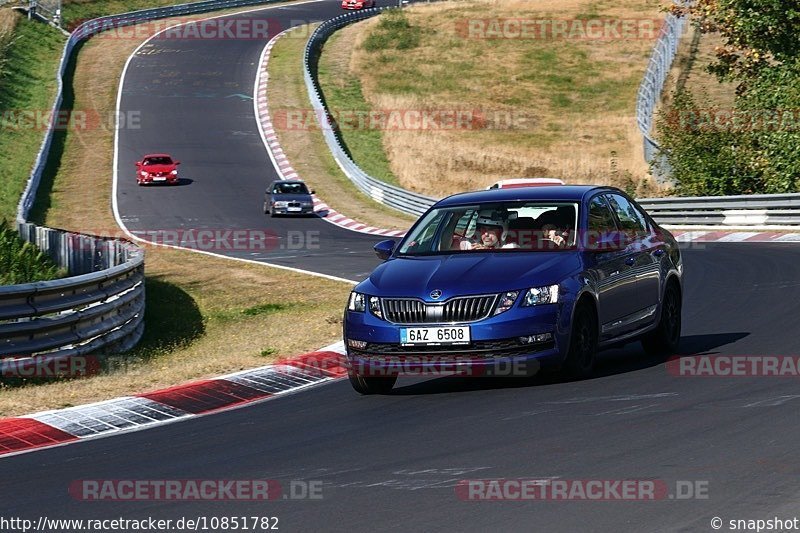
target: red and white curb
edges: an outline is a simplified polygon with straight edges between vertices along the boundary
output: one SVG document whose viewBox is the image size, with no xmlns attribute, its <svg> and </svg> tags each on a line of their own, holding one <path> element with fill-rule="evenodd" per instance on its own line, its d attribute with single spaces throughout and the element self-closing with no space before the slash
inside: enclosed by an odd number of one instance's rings
<svg viewBox="0 0 800 533">
<path fill-rule="evenodd" d="M 258 127 L 265 146 L 276 170 L 281 179 L 290 180 L 302 180 L 302 178 L 292 166 L 280 144 L 268 109 L 267 88 L 269 75 L 268 67 L 271 51 L 278 39 L 297 28 L 291 28 L 278 34 L 270 40 L 263 51 L 260 59 L 256 77 L 254 105 Z M 375 235 L 394 237 L 400 237 L 404 235 L 405 231 L 376 228 L 359 222 L 338 212 L 330 207 L 314 194 L 314 210 L 320 217 L 329 222 L 349 230 Z"/>
<path fill-rule="evenodd" d="M 342 378 L 347 374 L 343 356 L 345 346 L 340 342 L 316 351 L 271 365 L 214 378 L 192 382 L 162 390 L 64 409 L 46 411 L 19 417 L 0 419 L 0 456 L 4 456 L 126 432 L 144 429 L 238 407 L 245 404 L 271 399 Z"/>
</svg>

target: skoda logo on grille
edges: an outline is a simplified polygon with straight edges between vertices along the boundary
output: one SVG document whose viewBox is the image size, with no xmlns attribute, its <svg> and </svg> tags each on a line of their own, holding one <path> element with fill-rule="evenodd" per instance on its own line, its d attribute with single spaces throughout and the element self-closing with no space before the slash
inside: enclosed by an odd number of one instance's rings
<svg viewBox="0 0 800 533">
<path fill-rule="evenodd" d="M 438 289 L 437 289 L 435 290 L 434 290 L 430 293 L 430 297 L 435 300 L 439 299 L 442 295 L 442 291 Z"/>
</svg>

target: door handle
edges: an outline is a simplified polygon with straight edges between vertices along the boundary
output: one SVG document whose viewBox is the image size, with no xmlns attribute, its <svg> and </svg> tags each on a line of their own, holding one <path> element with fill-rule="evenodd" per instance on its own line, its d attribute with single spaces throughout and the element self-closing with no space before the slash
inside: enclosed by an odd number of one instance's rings
<svg viewBox="0 0 800 533">
<path fill-rule="evenodd" d="M 627 257 L 624 262 L 627 266 L 631 266 L 635 264 L 636 260 L 636 257 L 634 256 L 630 256 L 632 257 Z"/>
</svg>

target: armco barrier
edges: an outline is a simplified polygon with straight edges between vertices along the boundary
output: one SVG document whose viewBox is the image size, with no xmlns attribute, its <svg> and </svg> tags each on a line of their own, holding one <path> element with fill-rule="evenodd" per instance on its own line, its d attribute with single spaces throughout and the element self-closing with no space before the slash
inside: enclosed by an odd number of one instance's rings
<svg viewBox="0 0 800 533">
<path fill-rule="evenodd" d="M 681 197 L 638 200 L 659 223 L 669 226 L 696 226 L 743 227 L 779 229 L 800 229 L 800 194 L 711 197 Z M 668 14 L 663 31 L 656 44 L 637 98 L 637 121 L 644 137 L 645 155 L 649 162 L 657 155 L 657 145 L 650 136 L 653 114 L 677 50 L 679 40 L 686 20 Z M 375 201 L 407 213 L 418 216 L 434 203 L 436 199 L 411 192 L 385 183 L 366 174 L 351 158 L 343 145 L 338 131 L 328 122 L 320 124 L 326 143 L 338 165 L 355 186 Z M 318 120 L 332 116 L 325 104 L 316 74 L 319 56 L 324 42 L 337 30 L 349 24 L 370 18 L 389 8 L 378 8 L 345 14 L 323 23 L 312 33 L 306 46 L 304 60 L 304 75 L 308 94 Z"/>
<path fill-rule="evenodd" d="M 22 238 L 36 244 L 69 273 L 70 277 L 52 281 L 0 287 L 0 359 L 12 357 L 23 362 L 32 355 L 49 359 L 61 359 L 102 350 L 106 352 L 123 351 L 135 345 L 143 333 L 145 296 L 144 281 L 144 253 L 139 247 L 125 241 L 83 235 L 36 226 L 26 222 L 33 205 L 52 141 L 55 124 L 51 124 L 45 135 L 17 209 L 17 225 Z M 200 13 L 228 8 L 276 2 L 280 0 L 209 0 L 199 2 L 138 11 L 94 19 L 83 23 L 70 34 L 65 44 L 56 76 L 58 87 L 51 115 L 56 117 L 63 99 L 63 77 L 67 64 L 76 45 L 100 31 L 161 18 Z"/>
<path fill-rule="evenodd" d="M 77 234 L 24 223 L 19 225 L 20 235 L 26 240 L 35 244 L 69 272 L 70 277 L 49 281 L 0 287 L 0 358 L 11 357 L 24 360 L 33 354 L 39 357 L 59 359 L 88 353 L 103 349 L 110 352 L 128 349 L 138 341 L 142 333 L 145 301 L 144 280 L 144 252 L 136 245 L 123 241 Z"/>
</svg>

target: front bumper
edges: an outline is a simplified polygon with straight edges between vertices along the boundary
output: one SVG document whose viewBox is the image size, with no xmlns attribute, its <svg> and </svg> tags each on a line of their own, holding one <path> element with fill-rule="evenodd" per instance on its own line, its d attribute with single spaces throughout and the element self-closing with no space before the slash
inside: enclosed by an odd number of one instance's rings
<svg viewBox="0 0 800 533">
<path fill-rule="evenodd" d="M 312 206 L 302 206 L 298 208 L 280 207 L 271 207 L 272 212 L 277 215 L 310 215 L 314 213 L 314 209 L 312 204 Z M 293 209 L 300 209 L 298 210 L 291 210 Z"/>
<path fill-rule="evenodd" d="M 171 175 L 167 176 L 146 176 L 148 177 L 137 176 L 137 182 L 140 184 L 177 184 L 179 181 L 179 177 L 176 175 Z"/>
<path fill-rule="evenodd" d="M 571 303 L 560 303 L 528 308 L 516 306 L 505 313 L 479 321 L 466 324 L 470 327 L 471 342 L 466 345 L 422 345 L 404 346 L 400 344 L 400 328 L 416 326 L 393 324 L 382 320 L 367 312 L 345 311 L 344 336 L 348 362 L 352 371 L 361 375 L 434 374 L 451 372 L 456 375 L 532 375 L 547 366 L 557 366 L 562 364 L 569 338 Z M 549 332 L 553 338 L 543 342 L 524 342 L 520 339 Z M 438 327 L 450 324 L 420 324 L 421 327 Z M 366 346 L 353 346 L 350 341 L 364 341 Z"/>
</svg>

